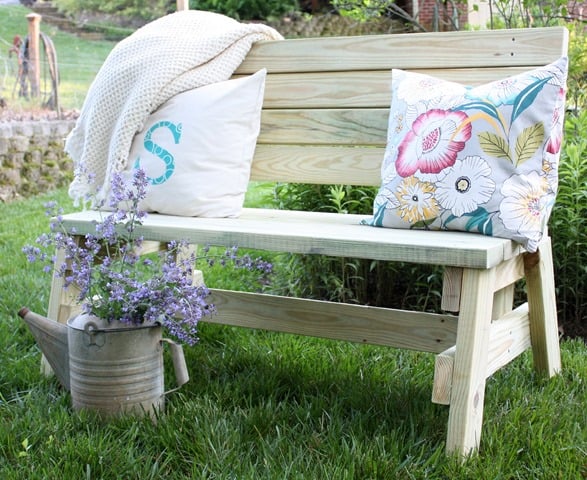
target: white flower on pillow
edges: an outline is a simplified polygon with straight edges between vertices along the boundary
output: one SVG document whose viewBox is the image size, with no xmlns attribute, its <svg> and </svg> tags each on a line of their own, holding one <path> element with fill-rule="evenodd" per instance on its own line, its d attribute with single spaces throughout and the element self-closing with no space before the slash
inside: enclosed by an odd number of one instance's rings
<svg viewBox="0 0 587 480">
<path fill-rule="evenodd" d="M 542 171 L 545 178 L 548 184 L 548 188 L 550 193 L 556 194 L 558 187 L 558 163 L 556 158 L 552 159 L 553 155 L 546 155 L 542 162 Z"/>
<path fill-rule="evenodd" d="M 562 57 L 552 64 L 479 86 L 468 86 L 413 72 L 393 69 L 392 97 L 387 134 L 387 143 L 381 171 L 382 183 L 374 205 L 373 217 L 362 222 L 369 225 L 392 228 L 415 228 L 456 230 L 512 239 L 520 243 L 529 251 L 536 251 L 553 206 L 558 183 L 558 167 L 563 126 L 567 58 Z"/>
<path fill-rule="evenodd" d="M 455 165 L 446 170 L 446 175 L 436 184 L 436 197 L 443 208 L 451 211 L 453 215 L 459 217 L 467 213 L 474 212 L 481 205 L 487 202 L 493 194 L 495 189 L 495 182 L 490 178 L 491 174 L 491 169 L 487 163 L 479 156 L 468 156 L 464 160 L 455 162 Z"/>
<path fill-rule="evenodd" d="M 399 207 L 400 203 L 395 194 L 391 189 L 381 188 L 378 194 L 376 201 L 386 208 L 390 209 L 394 209 Z"/>
<path fill-rule="evenodd" d="M 514 175 L 504 181 L 501 191 L 504 198 L 500 205 L 500 211 L 499 215 L 506 229 L 521 235 L 535 242 L 540 240 L 548 210 L 554 200 L 553 195 L 547 195 L 549 186 L 546 178 L 536 172 L 531 172 L 527 175 Z"/>
<path fill-rule="evenodd" d="M 435 107 L 434 103 L 441 99 L 445 107 L 451 107 L 460 103 L 463 99 L 463 90 L 460 84 L 444 81 L 438 78 L 416 73 L 411 73 L 412 77 L 410 82 L 404 82 L 400 84 L 397 90 L 397 97 L 403 100 L 408 104 L 414 104 L 420 102 L 426 103 L 428 108 Z"/>
<path fill-rule="evenodd" d="M 397 96 L 398 98 L 406 101 L 406 103 L 411 104 L 421 101 L 437 98 L 445 93 L 445 82 L 437 78 L 425 75 L 413 74 L 412 81 L 401 83 L 397 89 Z"/>
<path fill-rule="evenodd" d="M 453 111 L 437 109 L 432 109 L 419 116 L 414 122 L 411 129 L 398 147 L 398 154 L 396 162 L 396 168 L 399 175 L 403 177 L 408 177 L 419 171 L 423 173 L 438 173 L 444 169 L 451 166 L 455 163 L 458 153 L 464 149 L 466 141 L 470 139 L 472 128 L 467 119 L 467 114 L 461 111 Z"/>
<path fill-rule="evenodd" d="M 403 219 L 411 224 L 435 219 L 439 213 L 439 205 L 434 195 L 435 191 L 434 185 L 428 182 L 420 182 L 414 177 L 410 177 L 403 180 L 395 193 L 397 199 L 399 203 L 398 213 Z"/>
<path fill-rule="evenodd" d="M 566 61 L 564 62 L 556 62 L 548 66 L 536 68 L 533 73 L 533 77 L 537 79 L 548 79 L 548 84 L 551 85 L 557 86 L 564 90 L 566 89 L 566 70 L 568 67 Z"/>
<path fill-rule="evenodd" d="M 482 99 L 496 106 L 511 104 L 513 103 L 521 90 L 522 90 L 537 79 L 531 76 L 521 77 L 510 77 L 481 86 L 471 90 L 474 91 L 474 95 L 467 94 L 467 98 Z"/>
</svg>

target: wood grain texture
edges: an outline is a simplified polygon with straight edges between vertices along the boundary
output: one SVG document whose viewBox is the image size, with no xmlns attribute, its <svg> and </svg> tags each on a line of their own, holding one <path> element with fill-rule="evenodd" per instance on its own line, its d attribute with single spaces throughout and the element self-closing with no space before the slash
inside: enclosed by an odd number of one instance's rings
<svg viewBox="0 0 587 480">
<path fill-rule="evenodd" d="M 319 43 L 310 38 L 260 42 L 254 45 L 246 59 L 237 70 L 238 73 L 252 73 L 264 67 L 268 68 L 269 73 L 365 70 L 381 70 L 394 68 L 411 69 L 424 68 L 491 68 L 509 66 L 533 66 L 547 64 L 565 54 L 569 35 L 563 27 L 525 29 L 447 32 L 435 33 L 373 35 L 354 37 L 337 37 L 323 38 Z"/>
<path fill-rule="evenodd" d="M 498 320 L 492 322 L 489 337 L 488 360 L 485 375 L 487 379 L 501 368 L 516 358 L 531 346 L 529 325 L 528 304 L 524 304 L 506 314 Z M 456 345 L 435 356 L 435 367 L 432 402 L 449 406 L 450 402 Z"/>
<path fill-rule="evenodd" d="M 462 282 L 461 305 L 451 386 L 447 441 L 447 451 L 465 457 L 478 448 L 481 436 L 485 390 L 485 383 L 488 365 L 489 337 L 495 277 L 495 269 L 482 270 L 464 269 Z"/>
<path fill-rule="evenodd" d="M 547 237 L 542 242 L 537 253 L 524 256 L 529 308 L 530 327 L 534 364 L 537 371 L 548 376 L 552 376 L 560 372 L 561 368 L 560 351 L 553 264 L 551 243 L 551 239 Z"/>
<path fill-rule="evenodd" d="M 338 146 L 325 146 L 273 145 L 259 144 L 256 149 L 255 158 L 251 171 L 251 181 L 262 181 L 321 184 L 336 184 L 370 186 L 378 186 L 381 181 L 381 160 L 384 154 L 384 147 Z"/>
<path fill-rule="evenodd" d="M 389 108 L 383 109 L 315 109 L 265 110 L 262 114 L 261 130 L 258 139 L 258 144 L 327 145 L 362 145 L 385 146 Z"/>
<path fill-rule="evenodd" d="M 455 343 L 457 324 L 457 317 L 450 315 L 444 315 L 329 302 L 323 301 L 212 289 L 211 301 L 218 307 L 218 313 L 211 317 L 206 318 L 206 322 L 217 323 L 298 334 L 368 344 L 383 345 L 413 350 L 437 353 L 444 350 Z"/>
<path fill-rule="evenodd" d="M 241 248 L 250 248 L 262 250 L 350 257 L 485 269 L 490 268 L 516 255 L 521 251 L 519 246 L 509 240 L 462 232 L 400 230 L 360 225 L 360 221 L 368 216 L 360 215 L 263 209 L 245 209 L 239 218 L 193 218 L 164 215 L 150 215 L 135 231 L 147 239 L 163 242 L 181 239 L 193 244 L 230 246 L 237 245 Z M 100 218 L 100 213 L 93 211 L 84 211 L 63 216 L 64 228 L 73 229 L 82 235 L 93 231 L 93 221 Z"/>
</svg>

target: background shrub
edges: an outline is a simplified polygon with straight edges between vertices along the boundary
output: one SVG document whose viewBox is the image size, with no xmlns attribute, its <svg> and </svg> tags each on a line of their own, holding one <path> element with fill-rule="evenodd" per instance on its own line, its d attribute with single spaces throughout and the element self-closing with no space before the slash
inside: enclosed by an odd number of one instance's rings
<svg viewBox="0 0 587 480">
<path fill-rule="evenodd" d="M 587 139 L 583 136 L 587 128 L 587 110 L 584 109 L 578 112 L 568 114 L 565 124 L 565 138 L 559 171 L 559 190 L 550 223 L 550 232 L 553 242 L 553 249 L 559 322 L 568 336 L 582 336 L 587 339 L 587 162 L 584 155 L 587 150 Z"/>
<path fill-rule="evenodd" d="M 148 21 L 153 20 L 176 10 L 176 0 L 153 0 L 146 2 L 139 0 L 53 0 L 53 3 L 57 6 L 59 10 L 73 17 L 82 12 L 94 12 L 108 14 L 114 14 L 120 17 L 136 18 Z"/>
<path fill-rule="evenodd" d="M 399 308 L 418 308 L 429 311 L 437 311 L 440 307 L 442 278 L 441 269 L 435 266 L 425 267 L 408 263 L 386 262 L 355 258 L 312 255 L 289 254 L 284 259 L 284 263 L 273 278 L 272 290 L 276 293 L 333 301 Z M 357 187 L 334 185 L 280 184 L 275 187 L 275 197 L 278 207 L 284 209 L 363 214 L 367 216 L 371 215 L 373 202 L 377 189 L 370 187 Z"/>
<path fill-rule="evenodd" d="M 190 8 L 210 11 L 223 14 L 239 20 L 264 20 L 278 17 L 299 10 L 299 4 L 297 0 L 190 0 Z"/>
<path fill-rule="evenodd" d="M 176 0 L 154 0 L 147 2 L 140 0 L 53 0 L 57 7 L 62 11 L 74 17 L 81 12 L 95 12 L 107 14 L 115 14 L 120 17 L 126 17 L 150 21 L 172 12 L 176 11 Z M 239 20 L 265 20 L 281 16 L 290 12 L 299 10 L 299 4 L 297 0 L 190 0 L 190 9 L 199 9 L 223 14 Z"/>
</svg>

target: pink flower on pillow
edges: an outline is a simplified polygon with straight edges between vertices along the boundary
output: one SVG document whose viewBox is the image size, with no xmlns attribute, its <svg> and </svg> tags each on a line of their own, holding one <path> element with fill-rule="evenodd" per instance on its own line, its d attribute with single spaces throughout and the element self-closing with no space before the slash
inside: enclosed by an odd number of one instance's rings
<svg viewBox="0 0 587 480">
<path fill-rule="evenodd" d="M 418 116 L 398 148 L 398 156 L 396 162 L 396 168 L 399 175 L 403 177 L 411 176 L 419 170 L 422 173 L 438 173 L 444 169 L 451 166 L 455 163 L 458 153 L 464 149 L 466 143 L 471 137 L 471 124 L 467 122 L 468 116 L 463 111 L 451 111 L 439 109 L 432 109 Z"/>
<path fill-rule="evenodd" d="M 562 141 L 564 112 L 565 90 L 561 88 L 559 91 L 557 102 L 557 106 L 553 112 L 553 126 L 551 134 L 546 146 L 547 153 L 556 154 L 560 151 Z"/>
</svg>

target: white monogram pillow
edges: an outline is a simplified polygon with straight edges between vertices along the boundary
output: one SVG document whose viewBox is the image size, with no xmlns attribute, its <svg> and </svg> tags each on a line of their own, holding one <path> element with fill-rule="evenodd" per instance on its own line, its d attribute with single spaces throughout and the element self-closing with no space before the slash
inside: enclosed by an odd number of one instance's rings
<svg viewBox="0 0 587 480">
<path fill-rule="evenodd" d="M 135 136 L 131 148 L 127 176 L 131 178 L 133 169 L 142 168 L 146 173 L 150 182 L 146 197 L 138 207 L 144 211 L 185 216 L 220 217 L 237 217 L 241 211 L 250 175 L 251 162 L 253 157 L 260 128 L 260 119 L 266 74 L 264 69 L 248 77 L 215 83 L 184 92 L 173 97 L 150 115 L 143 130 Z"/>
</svg>

